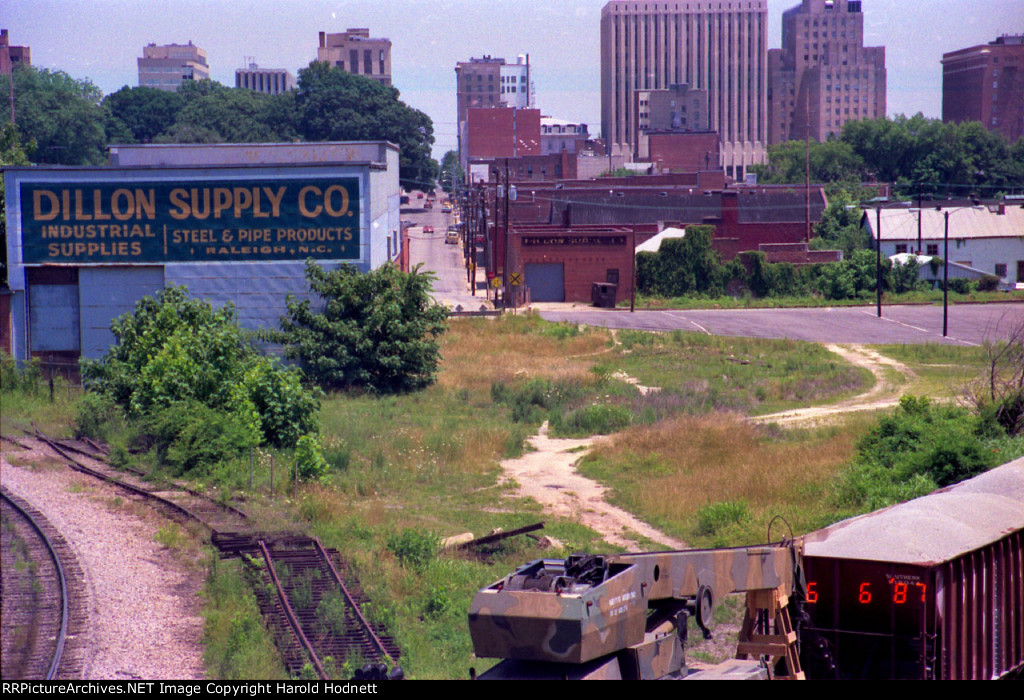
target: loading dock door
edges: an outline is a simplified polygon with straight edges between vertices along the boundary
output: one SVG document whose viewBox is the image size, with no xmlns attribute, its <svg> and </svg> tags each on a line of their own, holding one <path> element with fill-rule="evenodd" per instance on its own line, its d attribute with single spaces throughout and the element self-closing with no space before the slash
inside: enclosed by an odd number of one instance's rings
<svg viewBox="0 0 1024 700">
<path fill-rule="evenodd" d="M 564 263 L 528 263 L 524 267 L 526 285 L 530 290 L 530 299 L 535 302 L 565 302 L 564 271 Z"/>
</svg>

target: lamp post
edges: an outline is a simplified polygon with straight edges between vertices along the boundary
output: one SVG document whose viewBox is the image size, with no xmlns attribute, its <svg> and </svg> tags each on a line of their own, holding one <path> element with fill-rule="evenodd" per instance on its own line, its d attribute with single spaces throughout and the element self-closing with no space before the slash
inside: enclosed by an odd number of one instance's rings
<svg viewBox="0 0 1024 700">
<path fill-rule="evenodd" d="M 939 211 L 941 211 L 944 217 L 944 242 L 943 265 L 944 270 L 943 277 L 943 330 L 942 335 L 946 338 L 948 331 L 948 262 L 949 240 L 949 219 L 951 215 L 960 211 L 984 209 L 984 207 L 975 205 L 975 206 L 944 209 L 940 206 L 935 208 Z"/>
</svg>

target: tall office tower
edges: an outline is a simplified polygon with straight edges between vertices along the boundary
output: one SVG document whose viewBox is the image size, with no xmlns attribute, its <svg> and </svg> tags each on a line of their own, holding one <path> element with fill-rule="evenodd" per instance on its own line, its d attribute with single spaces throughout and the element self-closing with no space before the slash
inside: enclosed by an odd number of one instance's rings
<svg viewBox="0 0 1024 700">
<path fill-rule="evenodd" d="M 1024 136 L 1024 35 L 1004 35 L 989 43 L 943 54 L 943 99 L 942 118 L 944 122 L 978 121 L 991 131 L 1002 133 L 1011 144 Z"/>
<path fill-rule="evenodd" d="M 350 28 L 344 33 L 329 34 L 325 32 L 320 32 L 317 60 L 327 63 L 344 71 L 368 77 L 388 86 L 392 85 L 391 70 L 391 40 L 384 38 L 370 38 L 368 28 Z"/>
<path fill-rule="evenodd" d="M 9 43 L 8 29 L 0 29 L 0 74 L 11 74 L 14 67 L 20 65 L 31 65 L 30 51 L 30 47 L 22 46 L 11 46 Z"/>
<path fill-rule="evenodd" d="M 691 90 L 707 90 L 709 127 L 719 132 L 722 142 L 722 163 L 728 176 L 742 177 L 749 165 L 764 162 L 767 131 L 767 15 L 766 0 L 676 0 L 669 2 L 650 2 L 643 0 L 613 0 L 603 7 L 601 20 L 602 136 L 610 143 L 631 151 L 634 128 L 634 91 L 666 89 L 673 85 L 687 84 Z"/>
<path fill-rule="evenodd" d="M 768 51 L 769 81 L 768 105 L 769 125 L 768 144 L 812 138 L 820 142 L 840 132 L 844 124 L 852 120 L 880 118 L 886 115 L 886 84 L 885 47 L 864 47 L 864 19 L 860 0 L 802 0 L 802 4 L 783 12 L 782 48 Z"/>
<path fill-rule="evenodd" d="M 144 55 L 137 60 L 140 86 L 151 87 L 167 91 L 176 91 L 183 81 L 209 79 L 209 69 L 206 58 L 206 52 L 189 41 L 187 45 L 172 44 L 159 46 L 152 43 L 144 47 Z"/>
</svg>

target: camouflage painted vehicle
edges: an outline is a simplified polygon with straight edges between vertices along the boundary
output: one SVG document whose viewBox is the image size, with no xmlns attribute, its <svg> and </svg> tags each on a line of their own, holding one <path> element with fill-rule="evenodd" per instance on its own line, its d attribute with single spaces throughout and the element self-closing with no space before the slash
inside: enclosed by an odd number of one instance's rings
<svg viewBox="0 0 1024 700">
<path fill-rule="evenodd" d="M 480 678 L 605 678 L 648 679 L 681 677 L 687 672 L 683 651 L 688 617 L 693 616 L 706 635 L 716 595 L 737 592 L 769 594 L 756 609 L 784 608 L 798 576 L 798 554 L 790 543 L 741 548 L 610 555 L 574 555 L 565 560 L 535 560 L 477 593 L 469 611 L 470 630 L 476 656 L 507 659 Z M 747 633 L 753 639 L 753 623 Z M 753 606 L 747 616 L 757 615 Z"/>
</svg>

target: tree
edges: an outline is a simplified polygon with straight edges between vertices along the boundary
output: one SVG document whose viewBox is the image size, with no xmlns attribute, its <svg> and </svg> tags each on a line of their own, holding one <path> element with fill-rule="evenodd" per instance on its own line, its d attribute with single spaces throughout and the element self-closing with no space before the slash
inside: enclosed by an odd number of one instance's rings
<svg viewBox="0 0 1024 700">
<path fill-rule="evenodd" d="M 1003 318 L 997 326 L 1007 322 L 1011 324 L 1005 342 L 986 341 L 984 345 L 986 354 L 987 366 L 984 375 L 960 390 L 961 398 L 979 411 L 982 416 L 989 418 L 1000 425 L 1010 435 L 1024 434 L 1024 320 L 1012 320 Z"/>
<path fill-rule="evenodd" d="M 185 102 L 184 97 L 177 93 L 144 86 L 134 87 L 123 86 L 120 90 L 104 97 L 102 105 L 110 112 L 111 116 L 121 122 L 130 133 L 134 143 L 152 143 L 154 139 L 173 125 Z"/>
<path fill-rule="evenodd" d="M 106 162 L 105 150 L 107 143 L 106 117 L 100 106 L 101 91 L 89 81 L 74 79 L 64 72 L 21 66 L 14 70 L 15 111 L 17 127 L 23 144 L 36 143 L 35 149 L 28 155 L 37 163 L 71 165 L 100 165 Z M 4 99 L 0 108 L 0 119 L 10 122 L 10 108 Z"/>
<path fill-rule="evenodd" d="M 814 227 L 815 238 L 811 242 L 811 249 L 841 249 L 847 257 L 851 256 L 854 250 L 867 248 L 871 245 L 870 235 L 861 226 L 862 211 L 853 205 L 851 198 L 844 192 L 838 192 L 832 196 L 827 208 L 823 211 L 821 219 Z"/>
<path fill-rule="evenodd" d="M 433 275 L 415 270 L 406 274 L 390 263 L 365 274 L 346 264 L 328 272 L 310 260 L 305 269 L 311 292 L 323 300 L 323 309 L 315 310 L 309 300 L 287 299 L 288 315 L 281 320 L 281 331 L 264 332 L 263 338 L 286 345 L 286 355 L 300 361 L 311 379 L 327 390 L 359 388 L 382 394 L 407 392 L 424 388 L 434 381 L 440 355 L 437 339 L 445 330 L 446 309 L 432 300 L 429 294 Z"/>
<path fill-rule="evenodd" d="M 296 128 L 300 137 L 307 141 L 388 140 L 400 146 L 400 177 L 402 185 L 407 190 L 432 188 L 438 171 L 437 163 L 429 156 L 434 142 L 432 122 L 427 115 L 400 102 L 398 90 L 368 78 L 336 69 L 326 63 L 314 61 L 306 68 L 299 71 L 298 88 L 295 96 Z"/>
<path fill-rule="evenodd" d="M 447 151 L 442 158 L 440 166 L 441 184 L 442 189 L 450 196 L 453 192 L 455 187 L 455 183 L 461 183 L 465 182 L 465 175 L 460 162 L 456 151 Z"/>
<path fill-rule="evenodd" d="M 26 153 L 22 146 L 18 132 L 12 124 L 8 123 L 0 126 L 0 166 L 28 166 L 30 162 Z M 3 175 L 0 171 L 0 242 L 0 288 L 8 287 L 7 254 L 7 238 L 5 208 L 5 189 Z"/>
<path fill-rule="evenodd" d="M 291 115 L 272 108 L 278 100 L 284 102 L 286 98 L 268 95 L 244 88 L 228 88 L 213 82 L 203 90 L 194 88 L 178 113 L 173 125 L 167 132 L 178 133 L 201 134 L 204 128 L 214 132 L 226 143 L 259 143 L 287 141 L 294 138 Z"/>
</svg>

